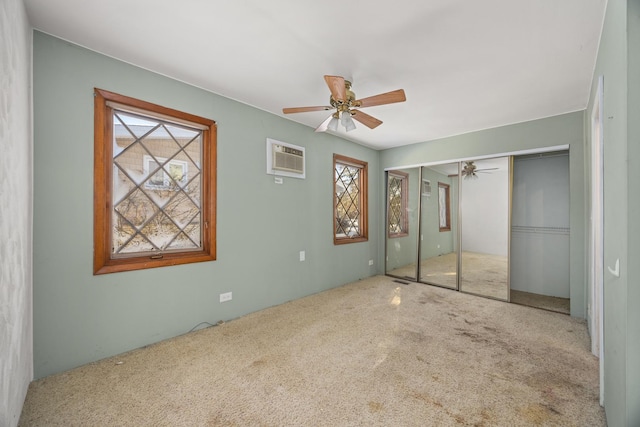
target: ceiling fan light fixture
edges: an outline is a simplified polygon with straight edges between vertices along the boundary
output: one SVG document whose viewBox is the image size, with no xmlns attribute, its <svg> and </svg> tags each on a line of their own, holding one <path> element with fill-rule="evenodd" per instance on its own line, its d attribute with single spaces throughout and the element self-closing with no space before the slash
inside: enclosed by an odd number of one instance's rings
<svg viewBox="0 0 640 427">
<path fill-rule="evenodd" d="M 346 132 L 349 132 L 356 129 L 356 126 L 353 119 L 352 118 L 350 113 L 347 113 L 347 118 L 343 124 L 345 128 Z M 344 112 L 343 115 L 344 117 Z"/>
<path fill-rule="evenodd" d="M 335 114 L 333 115 L 327 126 L 327 129 L 333 131 L 337 131 L 339 121 Z"/>
</svg>

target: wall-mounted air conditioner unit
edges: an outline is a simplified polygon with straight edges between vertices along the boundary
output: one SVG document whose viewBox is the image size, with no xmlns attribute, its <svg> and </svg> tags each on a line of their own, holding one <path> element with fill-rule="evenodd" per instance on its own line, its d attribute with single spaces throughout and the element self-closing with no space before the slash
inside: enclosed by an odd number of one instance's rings
<svg viewBox="0 0 640 427">
<path fill-rule="evenodd" d="M 429 198 L 431 195 L 431 184 L 429 180 L 422 180 L 422 192 L 421 190 L 422 196 Z"/>
<path fill-rule="evenodd" d="M 267 138 L 266 150 L 267 166 L 267 174 L 291 177 L 305 179 L 305 148 L 291 144 Z"/>
</svg>

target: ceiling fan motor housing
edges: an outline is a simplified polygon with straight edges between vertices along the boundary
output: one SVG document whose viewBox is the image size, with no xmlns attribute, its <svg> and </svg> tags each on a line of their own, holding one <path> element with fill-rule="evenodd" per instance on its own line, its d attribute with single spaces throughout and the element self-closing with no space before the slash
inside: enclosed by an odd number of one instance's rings
<svg viewBox="0 0 640 427">
<path fill-rule="evenodd" d="M 356 97 L 355 93 L 351 89 L 351 82 L 346 80 L 345 81 L 345 91 L 346 99 L 344 102 L 334 99 L 333 95 L 330 96 L 330 105 L 337 109 L 339 112 L 349 111 L 350 108 L 359 106 L 356 102 Z"/>
</svg>

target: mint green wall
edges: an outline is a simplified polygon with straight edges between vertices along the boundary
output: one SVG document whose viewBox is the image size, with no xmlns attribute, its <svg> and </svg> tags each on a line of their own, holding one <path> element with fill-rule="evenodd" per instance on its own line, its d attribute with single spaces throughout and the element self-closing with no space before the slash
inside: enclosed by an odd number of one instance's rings
<svg viewBox="0 0 640 427">
<path fill-rule="evenodd" d="M 587 143 L 585 164 L 590 164 L 591 139 L 590 130 L 590 115 L 594 100 L 598 77 L 604 76 L 603 130 L 604 134 L 604 265 L 615 266 L 616 259 L 620 259 L 620 278 L 614 276 L 604 269 L 604 403 L 609 427 L 640 425 L 640 313 L 636 307 L 640 297 L 640 265 L 638 261 L 640 257 L 640 172 L 637 167 L 628 167 L 640 157 L 640 88 L 638 80 L 640 73 L 640 5 L 637 0 L 623 1 L 608 1 L 589 105 L 585 113 Z"/>
<path fill-rule="evenodd" d="M 629 260 L 637 260 L 629 264 L 628 277 L 634 278 L 628 282 L 627 316 L 628 332 L 627 330 L 628 362 L 626 389 L 628 405 L 627 412 L 627 420 L 630 425 L 640 425 L 640 311 L 636 305 L 640 298 L 640 263 L 637 262 L 640 258 L 640 168 L 630 167 L 628 171 L 628 187 L 627 191 L 629 220 L 627 233 L 629 237 Z M 628 116 L 632 118 L 628 124 L 628 159 L 640 159 L 640 93 L 640 29 L 640 1 L 629 1 L 628 16 L 628 75 L 633 77 L 628 80 Z"/>
<path fill-rule="evenodd" d="M 629 260 L 635 260 L 629 263 L 628 272 L 629 281 L 627 285 L 627 348 L 627 375 L 626 388 L 628 405 L 627 410 L 627 419 L 628 425 L 640 425 L 640 311 L 637 304 L 640 300 L 640 263 L 636 261 L 640 259 L 640 168 L 631 166 L 628 170 L 628 186 L 627 190 L 628 208 L 628 254 Z M 628 75 L 632 76 L 628 81 L 628 117 L 632 118 L 628 123 L 628 138 L 627 142 L 628 158 L 633 162 L 640 158 L 640 101 L 640 46 L 640 1 L 635 0 L 628 3 Z"/>
<path fill-rule="evenodd" d="M 438 162 L 463 158 L 470 158 L 533 149 L 565 145 L 570 145 L 570 154 L 570 281 L 571 315 L 582 318 L 586 317 L 585 257 L 584 176 L 583 148 L 584 144 L 584 124 L 583 111 L 460 135 L 381 151 L 380 166 L 383 169 Z"/>
<path fill-rule="evenodd" d="M 33 48 L 34 98 L 34 366 L 36 379 L 186 332 L 200 323 L 232 319 L 251 312 L 378 273 L 381 210 L 374 208 L 383 205 L 377 152 L 326 134 L 316 134 L 311 129 L 245 105 L 107 57 L 36 31 Z M 93 87 L 105 89 L 216 120 L 218 127 L 217 261 L 98 276 L 92 276 L 93 178 Z M 338 153 L 369 162 L 370 237 L 367 243 L 333 246 L 332 233 L 332 153 Z M 306 147 L 307 179 L 284 178 L 284 185 L 274 185 L 274 176 L 266 174 L 266 137 Z M 233 301 L 219 304 L 219 293 L 233 291 Z M 306 261 L 299 262 L 300 250 L 306 250 Z M 367 263 L 371 258 L 376 262 L 371 268 Z"/>
</svg>

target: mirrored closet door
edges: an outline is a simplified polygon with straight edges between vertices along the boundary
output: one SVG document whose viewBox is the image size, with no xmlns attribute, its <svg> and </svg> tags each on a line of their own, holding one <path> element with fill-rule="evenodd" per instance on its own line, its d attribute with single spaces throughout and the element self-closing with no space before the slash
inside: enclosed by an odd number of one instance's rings
<svg viewBox="0 0 640 427">
<path fill-rule="evenodd" d="M 418 267 L 417 263 L 418 255 L 418 248 L 417 241 L 419 233 L 419 194 L 420 168 L 403 169 L 388 171 L 386 175 L 387 187 L 386 258 L 386 273 L 392 276 L 413 281 L 417 281 Z"/>
<path fill-rule="evenodd" d="M 453 289 L 482 296 L 508 301 L 510 297 L 509 284 L 509 256 L 512 176 L 510 156 L 387 171 L 386 273 L 390 276 Z"/>
<path fill-rule="evenodd" d="M 502 300 L 509 300 L 509 268 L 510 214 L 511 170 L 509 157 L 462 162 L 460 182 L 461 254 L 460 290 L 466 292 Z"/>
<path fill-rule="evenodd" d="M 458 239 L 458 186 L 459 162 L 427 167 L 422 167 L 420 199 L 421 197 L 420 216 L 421 225 L 420 248 L 420 259 L 419 282 L 450 288 L 457 289 Z"/>
</svg>

